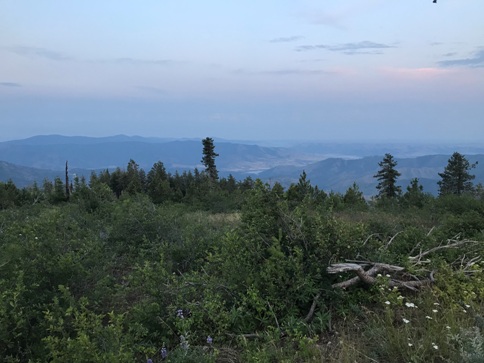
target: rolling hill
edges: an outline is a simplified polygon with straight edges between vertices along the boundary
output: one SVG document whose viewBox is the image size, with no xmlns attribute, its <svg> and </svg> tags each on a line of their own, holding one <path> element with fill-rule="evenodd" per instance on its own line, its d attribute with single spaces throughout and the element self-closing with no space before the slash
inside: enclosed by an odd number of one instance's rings
<svg viewBox="0 0 484 363">
<path fill-rule="evenodd" d="M 376 173 L 383 154 L 388 151 L 395 156 L 398 163 L 397 168 L 402 175 L 398 181 L 404 191 L 412 178 L 418 178 L 426 191 L 435 194 L 437 190 L 438 173 L 443 171 L 451 154 L 454 150 L 452 146 L 439 145 L 383 144 L 355 143 L 350 144 L 330 143 L 294 143 L 283 146 L 262 146 L 255 143 L 215 140 L 216 152 L 220 155 L 216 161 L 220 176 L 232 175 L 238 179 L 242 179 L 248 176 L 257 177 L 268 183 L 277 181 L 286 186 L 296 182 L 304 169 L 312 184 L 326 191 L 344 192 L 355 181 L 367 197 L 375 194 L 376 181 L 373 177 Z M 186 170 L 203 169 L 201 162 L 201 140 L 185 139 L 179 140 L 122 135 L 98 138 L 75 136 L 46 135 L 0 143 L 0 180 L 5 181 L 11 179 L 20 187 L 31 185 L 35 181 L 40 184 L 46 178 L 51 180 L 57 176 L 63 177 L 65 162 L 69 161 L 69 170 L 71 174 L 83 175 L 88 178 L 91 172 L 119 167 L 124 168 L 131 158 L 148 172 L 156 161 L 162 161 L 169 172 Z M 471 154 L 467 156 L 471 163 L 478 161 L 480 165 L 472 171 L 476 176 L 475 183 L 484 182 L 484 149 L 479 145 L 467 145 L 459 148 L 459 152 Z M 428 155 L 421 155 L 426 152 L 436 154 Z"/>
</svg>

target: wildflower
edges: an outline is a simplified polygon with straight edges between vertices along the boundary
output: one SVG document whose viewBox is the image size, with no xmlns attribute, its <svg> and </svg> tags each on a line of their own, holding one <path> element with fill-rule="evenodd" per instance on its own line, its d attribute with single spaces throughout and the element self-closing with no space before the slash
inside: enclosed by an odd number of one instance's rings
<svg viewBox="0 0 484 363">
<path fill-rule="evenodd" d="M 468 313 L 467 312 L 464 308 L 463 311 L 464 313 Z"/>
<path fill-rule="evenodd" d="M 392 277 L 388 274 L 386 274 L 386 277 L 388 278 Z"/>
<path fill-rule="evenodd" d="M 441 305 L 437 302 L 436 301 L 433 305 L 437 306 Z"/>
<path fill-rule="evenodd" d="M 407 319 L 403 318 L 402 321 L 406 324 L 408 324 L 410 321 Z"/>
<path fill-rule="evenodd" d="M 209 335 L 207 338 L 207 342 L 208 344 L 212 344 L 213 342 L 213 338 Z"/>
<path fill-rule="evenodd" d="M 177 309 L 176 313 L 176 317 L 183 319 L 184 319 L 183 309 Z"/>
<path fill-rule="evenodd" d="M 436 350 L 438 350 L 439 349 L 437 345 L 434 343 L 432 343 L 432 347 Z"/>
<path fill-rule="evenodd" d="M 448 330 L 452 329 L 451 328 L 451 327 L 447 325 L 446 328 Z"/>
<path fill-rule="evenodd" d="M 401 300 L 405 298 L 401 295 L 400 295 L 396 298 L 399 300 Z"/>
<path fill-rule="evenodd" d="M 390 301 L 385 301 L 386 306 L 387 305 L 390 305 L 391 304 Z"/>
<path fill-rule="evenodd" d="M 163 347 L 160 352 L 161 356 L 161 359 L 164 360 L 167 358 L 168 352 L 167 354 L 167 349 L 164 347 Z"/>
<path fill-rule="evenodd" d="M 180 335 L 180 345 L 182 349 L 187 350 L 188 350 L 189 346 L 189 344 L 185 337 L 182 335 Z"/>
<path fill-rule="evenodd" d="M 411 347 L 414 345 L 412 343 L 408 343 L 408 346 Z"/>
<path fill-rule="evenodd" d="M 426 319 L 431 320 L 432 320 L 432 317 L 428 316 L 426 316 Z"/>
<path fill-rule="evenodd" d="M 466 304 L 464 304 L 466 308 L 470 308 L 470 305 Z"/>
<path fill-rule="evenodd" d="M 153 363 L 152 359 L 148 359 L 147 362 L 148 363 Z"/>
<path fill-rule="evenodd" d="M 433 313 L 437 313 L 439 311 L 437 309 L 433 309 L 432 311 Z"/>
<path fill-rule="evenodd" d="M 377 274 L 377 277 L 382 277 L 382 274 L 378 273 L 380 274 Z"/>
<path fill-rule="evenodd" d="M 408 302 L 404 304 L 406 305 L 406 306 L 410 308 L 417 308 L 417 306 L 413 303 Z"/>
</svg>

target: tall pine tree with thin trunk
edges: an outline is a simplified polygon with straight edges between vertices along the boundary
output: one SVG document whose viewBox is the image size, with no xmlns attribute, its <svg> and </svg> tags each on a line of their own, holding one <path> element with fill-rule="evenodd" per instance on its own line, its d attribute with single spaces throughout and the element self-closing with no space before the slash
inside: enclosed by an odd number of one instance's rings
<svg viewBox="0 0 484 363">
<path fill-rule="evenodd" d="M 397 163 L 391 154 L 387 153 L 384 157 L 382 161 L 378 164 L 381 168 L 375 176 L 379 182 L 376 187 L 379 191 L 378 198 L 388 198 L 392 199 L 400 196 L 401 192 L 401 187 L 396 185 L 396 181 L 401 174 L 395 169 Z"/>
<path fill-rule="evenodd" d="M 477 163 L 473 164 L 469 163 L 465 156 L 457 152 L 455 152 L 448 161 L 443 173 L 438 173 L 442 180 L 438 182 L 439 188 L 439 195 L 447 195 L 449 194 L 460 195 L 467 192 L 472 192 L 474 188 L 472 181 L 476 176 L 469 173 L 469 170 L 476 167 Z"/>
<path fill-rule="evenodd" d="M 214 181 L 218 180 L 218 172 L 215 163 L 215 158 L 219 156 L 215 151 L 214 140 L 208 137 L 202 140 L 203 148 L 203 157 L 201 161 L 205 167 L 205 170 L 211 180 Z"/>
</svg>

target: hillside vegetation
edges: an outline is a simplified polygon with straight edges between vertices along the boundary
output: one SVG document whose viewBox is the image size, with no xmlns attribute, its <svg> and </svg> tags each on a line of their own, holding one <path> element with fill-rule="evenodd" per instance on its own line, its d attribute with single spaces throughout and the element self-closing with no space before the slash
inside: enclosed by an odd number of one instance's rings
<svg viewBox="0 0 484 363">
<path fill-rule="evenodd" d="M 455 194 L 446 181 L 438 198 L 425 193 L 416 179 L 406 190 L 389 189 L 388 168 L 399 168 L 388 155 L 380 164 L 378 197 L 367 202 L 356 184 L 343 193 L 326 193 L 311 185 L 305 173 L 287 189 L 249 178 L 239 181 L 231 177 L 219 179 L 215 171 L 215 154 L 208 148 L 203 160 L 207 170 L 170 174 L 159 161 L 147 173 L 131 159 L 126 168 L 92 174 L 90 180 L 68 177 L 21 189 L 10 182 L 0 184 L 0 358 L 1 362 L 127 362 L 277 362 L 482 362 L 484 358 L 484 276 L 481 258 L 484 251 L 484 192 L 470 181 L 461 192 Z M 448 168 L 442 175 L 453 175 Z"/>
</svg>

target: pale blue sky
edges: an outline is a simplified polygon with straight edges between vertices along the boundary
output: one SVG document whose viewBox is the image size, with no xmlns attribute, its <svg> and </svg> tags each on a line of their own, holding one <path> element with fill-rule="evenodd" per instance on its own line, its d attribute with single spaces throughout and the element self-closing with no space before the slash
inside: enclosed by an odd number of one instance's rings
<svg viewBox="0 0 484 363">
<path fill-rule="evenodd" d="M 103 136 L 119 134 L 166 137 L 221 137 L 231 139 L 266 139 L 446 141 L 484 141 L 484 0 L 421 0 L 390 1 L 386 0 L 340 0 L 336 1 L 290 0 L 201 1 L 187 0 L 97 0 L 68 1 L 52 0 L 0 0 L 0 140 L 23 138 L 38 134 Z"/>
</svg>

